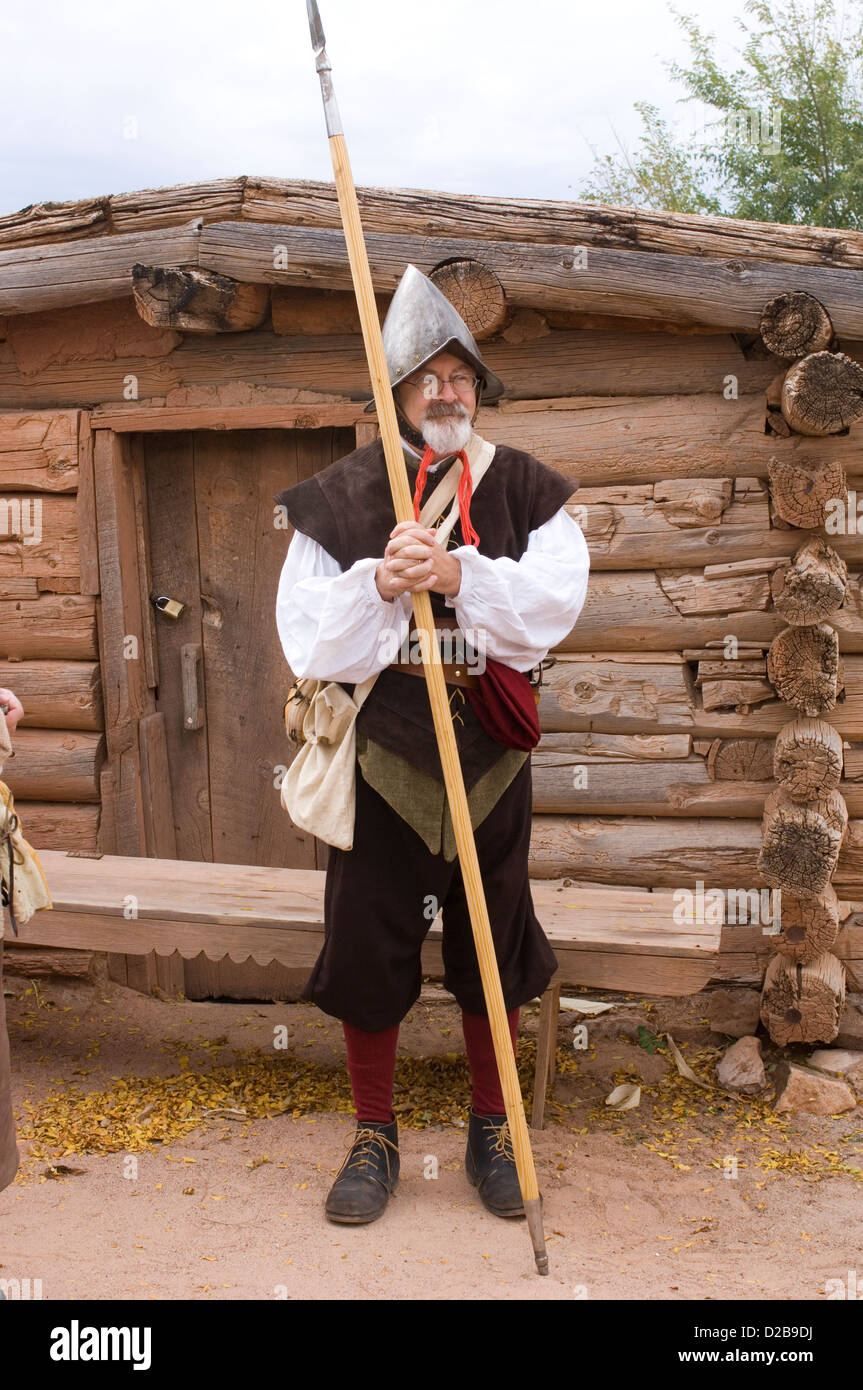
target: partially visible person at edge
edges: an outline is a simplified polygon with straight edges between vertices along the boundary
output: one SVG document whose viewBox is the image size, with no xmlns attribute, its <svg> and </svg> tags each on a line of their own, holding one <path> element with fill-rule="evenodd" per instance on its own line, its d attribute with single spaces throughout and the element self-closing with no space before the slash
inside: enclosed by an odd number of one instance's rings
<svg viewBox="0 0 863 1390">
<path fill-rule="evenodd" d="M 391 661 L 391 654 L 412 630 L 411 593 L 428 590 L 435 620 L 485 637 L 485 656 L 515 672 L 530 673 L 575 624 L 586 595 L 590 556 L 581 530 L 563 506 L 579 485 L 518 449 L 499 444 L 473 497 L 468 452 L 484 443 L 472 430 L 481 398 L 496 400 L 505 388 L 485 363 L 463 319 L 428 278 L 409 265 L 391 303 L 382 332 L 415 512 L 458 457 L 464 462 L 458 492 L 459 518 L 444 548 L 435 540 L 436 527 L 394 520 L 383 446 L 378 438 L 275 497 L 295 530 L 280 577 L 275 621 L 293 676 L 340 682 L 348 688 L 380 672 L 356 719 L 355 832 L 351 851 L 330 846 L 325 885 L 325 941 L 303 995 L 343 1023 L 357 1127 L 324 1209 L 331 1221 L 360 1225 L 382 1215 L 399 1176 L 399 1158 L 393 1087 L 399 1025 L 421 992 L 421 945 L 430 925 L 429 901 L 443 908 L 444 985 L 459 1003 L 472 1088 L 465 1171 L 488 1210 L 503 1218 L 524 1214 L 425 680 L 420 666 Z M 556 960 L 534 911 L 528 876 L 532 794 L 529 750 L 538 735 L 486 729 L 471 704 L 478 681 L 462 659 L 443 664 L 513 1046 L 521 1006 L 543 992 L 556 968 Z M 518 687 L 536 724 L 535 696 L 525 676 Z"/>
<path fill-rule="evenodd" d="M 11 1096 L 10 1054 L 6 1023 L 2 968 L 3 960 L 3 934 L 7 919 L 6 909 L 0 902 L 0 1192 L 11 1183 L 18 1169 L 19 1157 L 16 1141 Z M 11 736 L 24 713 L 23 706 L 11 690 L 0 687 L 0 706 L 7 705 L 5 718 L 0 707 L 0 775 L 5 761 L 12 752 Z M 0 851 L 5 851 L 5 846 L 0 846 Z"/>
</svg>

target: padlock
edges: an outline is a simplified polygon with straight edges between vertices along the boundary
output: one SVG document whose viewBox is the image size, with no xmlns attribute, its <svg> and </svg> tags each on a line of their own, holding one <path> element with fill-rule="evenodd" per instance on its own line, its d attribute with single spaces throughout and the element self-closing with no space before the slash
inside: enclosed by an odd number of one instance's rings
<svg viewBox="0 0 863 1390">
<path fill-rule="evenodd" d="M 151 600 L 155 608 L 159 611 L 174 619 L 178 619 L 184 610 L 186 605 L 179 601 L 166 596 L 155 596 L 151 595 Z"/>
</svg>

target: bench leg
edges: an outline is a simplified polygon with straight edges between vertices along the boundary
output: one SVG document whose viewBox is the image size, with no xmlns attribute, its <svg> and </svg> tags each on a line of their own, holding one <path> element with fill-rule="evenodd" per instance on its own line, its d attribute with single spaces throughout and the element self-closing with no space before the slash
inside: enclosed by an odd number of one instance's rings
<svg viewBox="0 0 863 1390">
<path fill-rule="evenodd" d="M 541 999 L 531 1124 L 534 1129 L 542 1129 L 544 1124 L 544 1112 L 547 1086 L 553 1081 L 555 1072 L 555 1057 L 559 1012 L 560 984 L 552 982 L 547 989 Z"/>
</svg>

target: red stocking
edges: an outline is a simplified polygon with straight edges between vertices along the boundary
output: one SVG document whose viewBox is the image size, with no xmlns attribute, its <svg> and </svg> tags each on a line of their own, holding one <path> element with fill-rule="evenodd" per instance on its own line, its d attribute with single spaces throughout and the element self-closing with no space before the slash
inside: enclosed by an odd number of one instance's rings
<svg viewBox="0 0 863 1390">
<path fill-rule="evenodd" d="M 358 1123 L 390 1123 L 394 1118 L 392 1108 L 394 1076 L 399 1025 L 377 1032 L 368 1032 L 343 1022 L 347 1053 L 347 1062 Z"/>
<path fill-rule="evenodd" d="M 505 1105 L 501 1089 L 489 1022 L 486 1016 L 462 1012 L 462 1023 L 472 1082 L 472 1108 L 475 1114 L 486 1117 L 505 1113 Z M 507 1017 L 514 1055 L 519 1016 L 519 1009 L 510 1010 Z"/>
</svg>

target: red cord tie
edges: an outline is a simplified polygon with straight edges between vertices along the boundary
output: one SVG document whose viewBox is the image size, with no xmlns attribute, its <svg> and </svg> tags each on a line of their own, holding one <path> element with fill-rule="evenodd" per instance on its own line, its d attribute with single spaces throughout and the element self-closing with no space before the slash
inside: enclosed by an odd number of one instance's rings
<svg viewBox="0 0 863 1390">
<path fill-rule="evenodd" d="M 469 509 L 472 493 L 472 480 L 468 458 L 465 450 L 461 450 L 458 454 L 463 463 L 463 469 L 458 486 L 458 494 L 459 516 L 464 544 L 478 546 L 480 537 L 471 524 Z M 416 482 L 413 500 L 415 520 L 420 521 L 420 501 L 425 485 L 428 468 L 434 457 L 434 451 L 428 445 L 421 460 Z"/>
</svg>

